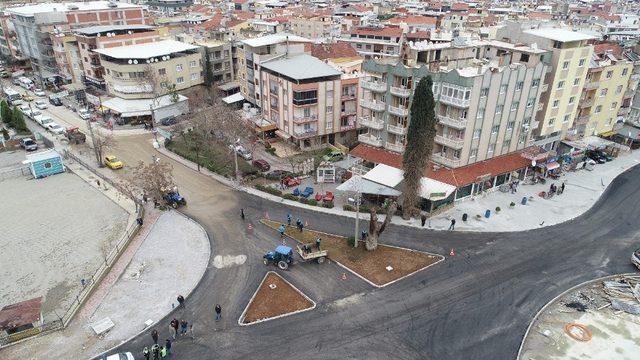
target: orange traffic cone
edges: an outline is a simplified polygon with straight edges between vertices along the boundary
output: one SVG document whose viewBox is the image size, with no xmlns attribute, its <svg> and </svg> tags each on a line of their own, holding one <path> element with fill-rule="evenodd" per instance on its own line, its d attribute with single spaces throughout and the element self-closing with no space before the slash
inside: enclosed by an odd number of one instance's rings
<svg viewBox="0 0 640 360">
<path fill-rule="evenodd" d="M 455 256 L 455 253 L 453 248 L 451 248 L 449 255 L 451 256 Z"/>
<path fill-rule="evenodd" d="M 342 280 L 346 280 L 347 279 L 346 275 L 347 274 L 343 272 L 341 278 Z"/>
</svg>

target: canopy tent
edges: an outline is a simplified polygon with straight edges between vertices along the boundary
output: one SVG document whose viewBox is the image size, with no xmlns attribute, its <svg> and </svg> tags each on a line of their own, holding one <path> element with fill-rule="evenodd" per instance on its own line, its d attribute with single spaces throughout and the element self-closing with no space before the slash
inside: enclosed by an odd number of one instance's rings
<svg viewBox="0 0 640 360">
<path fill-rule="evenodd" d="M 177 95 L 177 101 L 174 102 L 173 95 L 169 94 L 160 97 L 156 99 L 124 99 L 115 97 L 102 102 L 102 106 L 111 110 L 117 113 L 122 117 L 146 116 L 151 115 L 151 109 L 153 108 L 154 112 L 159 109 L 167 107 L 180 102 L 187 101 L 187 97 L 181 95 Z"/>
<path fill-rule="evenodd" d="M 403 170 L 383 164 L 380 164 L 365 174 L 364 178 L 373 182 L 387 186 L 388 187 L 395 188 L 404 180 Z M 426 177 L 422 177 L 421 180 L 420 196 L 424 199 L 431 200 L 440 200 L 446 198 L 457 189 L 455 186 L 432 179 Z"/>
<path fill-rule="evenodd" d="M 245 100 L 244 99 L 243 95 L 240 93 L 235 93 L 222 99 L 226 104 L 230 104 L 235 103 L 241 101 Z"/>
<path fill-rule="evenodd" d="M 356 192 L 366 194 L 376 195 L 383 196 L 399 196 L 401 193 L 397 190 L 374 182 L 366 179 L 358 175 L 354 175 L 348 180 L 336 188 L 337 191 L 350 192 Z"/>
</svg>

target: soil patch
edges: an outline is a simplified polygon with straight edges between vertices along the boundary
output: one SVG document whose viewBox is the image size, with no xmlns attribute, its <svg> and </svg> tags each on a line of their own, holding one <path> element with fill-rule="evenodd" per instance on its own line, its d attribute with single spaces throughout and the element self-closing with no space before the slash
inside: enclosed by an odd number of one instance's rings
<svg viewBox="0 0 640 360">
<path fill-rule="evenodd" d="M 375 251 L 367 251 L 362 244 L 357 249 L 350 245 L 347 238 L 306 229 L 300 232 L 296 227 L 287 227 L 285 234 L 300 243 L 315 243 L 316 238 L 321 237 L 321 249 L 328 249 L 328 257 L 332 260 L 338 262 L 377 286 L 385 286 L 391 282 L 421 270 L 444 259 L 441 255 L 431 254 L 423 252 L 384 245 L 379 245 Z M 282 223 L 263 219 L 262 223 L 274 229 L 278 228 Z M 391 266 L 391 270 L 386 269 Z"/>
<path fill-rule="evenodd" d="M 240 320 L 240 324 L 250 324 L 258 321 L 262 321 L 300 311 L 312 309 L 315 305 L 312 301 L 280 276 L 274 272 L 268 272 L 259 287 L 254 297 L 250 302 Z"/>
</svg>

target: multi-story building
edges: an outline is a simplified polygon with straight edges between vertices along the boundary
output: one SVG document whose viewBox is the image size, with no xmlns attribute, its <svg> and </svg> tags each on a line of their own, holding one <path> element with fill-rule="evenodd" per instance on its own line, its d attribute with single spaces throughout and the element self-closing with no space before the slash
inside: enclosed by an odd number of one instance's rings
<svg viewBox="0 0 640 360">
<path fill-rule="evenodd" d="M 10 20 L 10 16 L 6 13 L 0 11 L 0 52 L 3 56 L 12 58 L 18 60 L 23 60 L 24 58 L 20 50 L 17 40 L 15 29 L 13 24 Z"/>
<path fill-rule="evenodd" d="M 96 49 L 92 50 L 100 55 L 100 62 L 104 69 L 103 77 L 106 82 L 107 90 L 110 95 L 125 99 L 151 99 L 170 90 L 180 91 L 203 83 L 202 55 L 198 46 L 171 40 L 164 40 L 155 42 L 133 45 Z"/>
<path fill-rule="evenodd" d="M 67 82 L 82 83 L 83 79 L 82 76 L 83 66 L 77 42 L 75 36 L 68 34 L 60 33 L 56 33 L 51 37 L 53 46 L 52 47 L 56 63 L 58 67 L 58 74 Z"/>
<path fill-rule="evenodd" d="M 149 0 L 145 3 L 150 9 L 166 13 L 172 13 L 184 11 L 188 9 L 194 2 L 193 0 Z"/>
<path fill-rule="evenodd" d="M 634 93 L 634 89 L 628 89 L 629 82 L 633 69 L 633 63 L 623 58 L 621 49 L 616 45 L 606 44 L 594 45 L 594 52 L 588 63 L 588 69 L 584 86 L 580 97 L 578 106 L 579 110 L 574 121 L 573 131 L 568 135 L 580 137 L 600 134 L 612 131 L 618 120 L 624 120 L 624 116 L 619 113 L 624 100 L 630 101 Z"/>
<path fill-rule="evenodd" d="M 568 129 L 572 128 L 578 107 L 579 98 L 582 92 L 594 47 L 588 44 L 588 40 L 592 40 L 593 36 L 558 28 L 546 28 L 523 30 L 520 23 L 507 22 L 506 26 L 498 31 L 496 38 L 514 43 L 536 44 L 535 46 L 551 52 L 551 63 L 543 83 L 548 84 L 549 90 L 544 93 L 541 102 L 544 109 L 537 114 L 536 120 L 539 124 L 534 134 L 536 138 L 536 144 L 548 149 L 554 149 L 560 141 L 566 136 Z"/>
<path fill-rule="evenodd" d="M 337 40 L 350 43 L 359 54 L 366 59 L 385 58 L 398 58 L 400 53 L 401 41 L 403 34 L 403 30 L 399 27 L 393 27 L 374 26 L 370 27 L 362 27 L 352 28 L 350 32 L 345 33 Z"/>
<path fill-rule="evenodd" d="M 637 124 L 640 124 L 640 46 L 636 45 L 634 48 L 626 50 L 624 54 L 626 58 L 633 62 L 634 66 L 630 81 L 628 88 L 629 90 L 634 91 L 633 97 L 629 100 L 623 102 L 622 112 L 624 117 L 626 113 L 626 122 Z"/>
<path fill-rule="evenodd" d="M 232 57 L 232 45 L 228 42 L 221 42 L 210 40 L 212 41 L 196 41 L 196 44 L 202 48 L 204 60 L 203 59 L 203 64 L 205 75 L 207 71 L 206 66 L 210 67 L 210 73 L 212 77 L 211 81 L 218 85 L 232 81 L 234 78 L 234 71 Z"/>
<path fill-rule="evenodd" d="M 100 89 L 106 89 L 104 77 L 104 69 L 101 63 L 99 54 L 93 51 L 96 49 L 108 48 L 147 43 L 161 40 L 157 30 L 151 26 L 147 25 L 102 25 L 80 28 L 75 30 L 74 34 L 81 61 L 82 82 Z"/>
<path fill-rule="evenodd" d="M 242 40 L 238 44 L 237 48 L 238 68 L 237 77 L 240 84 L 240 91 L 243 97 L 249 102 L 260 108 L 262 102 L 262 98 L 260 70 L 261 63 L 279 56 L 284 56 L 288 54 L 304 53 L 304 43 L 311 43 L 311 40 L 291 34 L 283 33 L 279 33 L 260 37 Z"/>
<path fill-rule="evenodd" d="M 291 141 L 302 150 L 316 149 L 326 144 L 344 143 L 355 138 L 356 130 L 358 87 L 358 74 L 345 74 L 315 57 L 305 54 L 288 55 L 262 63 L 259 75 L 264 88 L 264 95 L 262 101 L 263 116 L 275 124 L 279 130 L 277 134 Z"/>
<path fill-rule="evenodd" d="M 433 91 L 436 102 L 437 130 L 432 158 L 434 162 L 453 169 L 516 151 L 531 145 L 531 129 L 536 127 L 535 116 L 540 107 L 540 96 L 544 92 L 543 79 L 548 67 L 550 54 L 544 50 L 522 45 L 515 45 L 498 41 L 467 41 L 457 38 L 450 44 L 417 43 L 412 45 L 405 63 L 385 63 L 367 60 L 363 67 L 369 78 L 361 82 L 364 91 L 361 102 L 362 116 L 359 122 L 367 128 L 367 132 L 359 135 L 359 141 L 374 147 L 381 147 L 401 154 L 405 148 L 414 88 L 423 77 L 430 75 L 434 83 Z"/>
<path fill-rule="evenodd" d="M 98 25 L 147 24 L 148 20 L 143 10 L 142 6 L 128 3 L 103 1 L 94 1 L 90 2 L 66 3 L 43 3 L 9 8 L 5 10 L 10 14 L 22 54 L 30 59 L 33 68 L 43 80 L 53 77 L 58 77 L 58 66 L 54 52 L 52 36 L 67 33 L 74 28 Z"/>
<path fill-rule="evenodd" d="M 332 16 L 328 15 L 314 15 L 310 16 L 293 17 L 289 21 L 290 30 L 293 34 L 311 39 L 328 39 L 339 35 L 339 26 L 333 22 Z"/>
</svg>

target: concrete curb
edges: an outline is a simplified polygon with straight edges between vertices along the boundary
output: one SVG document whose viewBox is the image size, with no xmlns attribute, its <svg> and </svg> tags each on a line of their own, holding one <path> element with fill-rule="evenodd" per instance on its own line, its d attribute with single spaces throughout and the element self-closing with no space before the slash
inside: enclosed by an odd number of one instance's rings
<svg viewBox="0 0 640 360">
<path fill-rule="evenodd" d="M 549 306 L 553 304 L 559 299 L 563 297 L 569 293 L 575 290 L 591 283 L 602 281 L 606 279 L 614 278 L 627 275 L 636 275 L 636 273 L 621 273 L 623 274 L 610 275 L 590 280 L 585 281 L 574 286 L 564 291 L 545 304 L 535 315 L 531 321 L 522 339 L 517 355 L 516 360 L 520 359 L 524 344 L 533 326 L 539 317 Z"/>
<path fill-rule="evenodd" d="M 238 320 L 238 326 L 249 326 L 272 320 L 273 320 L 293 315 L 312 310 L 316 308 L 316 302 L 310 298 L 300 290 L 275 271 L 268 271 L 250 299 Z M 249 307 L 255 298 L 259 290 L 265 282 L 267 277 L 271 273 L 276 275 L 300 294 L 306 299 L 312 303 L 312 307 L 267 318 L 254 321 L 250 323 L 242 323 L 245 317 Z"/>
</svg>

